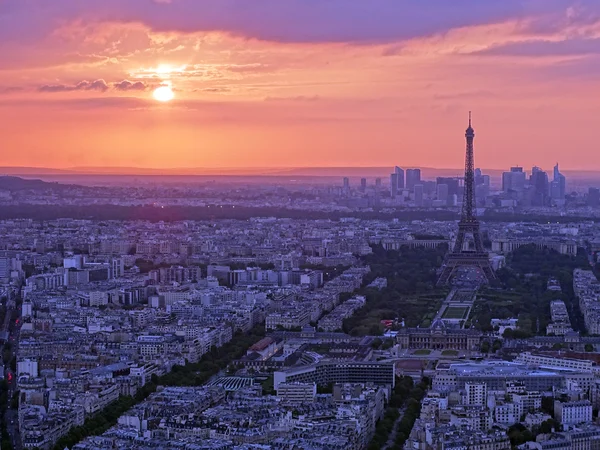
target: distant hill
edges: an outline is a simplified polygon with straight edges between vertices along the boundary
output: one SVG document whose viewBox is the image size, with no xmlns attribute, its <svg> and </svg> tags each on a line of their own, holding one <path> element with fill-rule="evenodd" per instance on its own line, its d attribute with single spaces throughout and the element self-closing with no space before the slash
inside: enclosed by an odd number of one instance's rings
<svg viewBox="0 0 600 450">
<path fill-rule="evenodd" d="M 12 192 L 28 190 L 45 190 L 62 191 L 74 188 L 78 188 L 81 186 L 75 185 L 63 184 L 55 182 L 48 182 L 37 179 L 26 179 L 14 176 L 0 176 L 0 190 L 7 190 Z"/>
</svg>

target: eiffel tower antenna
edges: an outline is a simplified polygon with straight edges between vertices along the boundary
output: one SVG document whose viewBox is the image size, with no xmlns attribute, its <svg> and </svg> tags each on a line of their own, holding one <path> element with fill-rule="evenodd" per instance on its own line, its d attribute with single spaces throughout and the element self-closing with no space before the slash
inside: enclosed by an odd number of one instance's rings
<svg viewBox="0 0 600 450">
<path fill-rule="evenodd" d="M 469 125 L 465 132 L 466 144 L 464 186 L 464 194 L 461 217 L 458 226 L 458 233 L 454 246 L 446 256 L 437 285 L 449 284 L 455 273 L 461 267 L 472 267 L 478 269 L 488 282 L 496 278 L 490 263 L 488 253 L 484 250 L 479 221 L 477 219 L 475 213 L 474 149 L 473 144 L 475 133 L 472 127 L 471 112 L 469 110 Z M 474 249 L 466 249 L 467 235 L 472 236 Z"/>
</svg>

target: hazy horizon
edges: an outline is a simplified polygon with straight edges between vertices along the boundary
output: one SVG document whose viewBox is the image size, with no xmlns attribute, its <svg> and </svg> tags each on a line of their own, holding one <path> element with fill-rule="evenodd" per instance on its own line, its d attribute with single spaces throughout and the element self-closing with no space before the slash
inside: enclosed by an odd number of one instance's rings
<svg viewBox="0 0 600 450">
<path fill-rule="evenodd" d="M 17 166 L 0 166 L 0 174 L 4 175 L 21 174 L 75 174 L 79 175 L 108 174 L 169 175 L 225 175 L 246 174 L 253 175 L 260 174 L 266 176 L 270 175 L 305 174 L 312 176 L 329 172 L 336 174 L 351 172 L 358 176 L 362 173 L 380 176 L 389 175 L 395 166 L 286 166 L 213 167 L 152 167 L 130 166 L 95 166 L 73 167 Z M 464 171 L 464 167 L 439 167 L 417 166 L 399 166 L 404 169 L 418 168 L 424 171 L 441 172 L 456 172 L 460 174 Z M 600 169 L 572 169 L 560 167 L 561 172 L 568 173 L 572 175 L 581 174 L 600 174 Z M 482 168 L 483 173 L 498 174 L 507 171 L 511 168 Z M 542 166 L 541 169 L 547 172 L 551 172 L 553 167 L 546 168 Z M 530 172 L 531 168 L 520 166 L 526 172 Z"/>
</svg>

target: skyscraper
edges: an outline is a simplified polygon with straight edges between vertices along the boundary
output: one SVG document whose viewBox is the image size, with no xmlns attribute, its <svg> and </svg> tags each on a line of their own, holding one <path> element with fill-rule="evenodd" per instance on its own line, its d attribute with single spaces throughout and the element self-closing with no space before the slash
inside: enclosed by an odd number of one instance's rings
<svg viewBox="0 0 600 450">
<path fill-rule="evenodd" d="M 348 194 L 350 190 L 350 184 L 349 179 L 348 177 L 344 177 L 343 180 L 343 190 L 344 194 Z"/>
<path fill-rule="evenodd" d="M 448 185 L 446 184 L 437 184 L 437 199 L 444 202 L 446 204 L 448 204 L 449 192 Z"/>
<path fill-rule="evenodd" d="M 396 166 L 393 173 L 397 174 L 397 189 L 400 190 L 405 188 L 405 174 L 403 169 L 397 166 Z"/>
<path fill-rule="evenodd" d="M 460 179 L 455 177 L 437 177 L 436 181 L 438 185 L 442 184 L 447 186 L 447 191 L 449 196 L 456 195 L 458 196 L 460 193 Z"/>
<path fill-rule="evenodd" d="M 504 172 L 502 175 L 502 188 L 503 192 L 515 191 L 516 192 L 522 192 L 525 187 L 526 175 L 522 168 L 523 167 L 516 166 L 510 168 L 510 172 Z"/>
<path fill-rule="evenodd" d="M 406 172 L 406 183 L 405 187 L 409 190 L 414 190 L 415 185 L 419 184 L 421 180 L 421 170 L 419 169 L 407 169 Z"/>
<path fill-rule="evenodd" d="M 415 202 L 415 206 L 420 207 L 424 206 L 423 205 L 424 190 L 424 186 L 421 184 L 416 184 L 414 187 Z"/>
<path fill-rule="evenodd" d="M 366 178 L 361 178 L 360 183 L 360 188 L 361 192 L 365 192 L 367 184 L 367 182 Z"/>
<path fill-rule="evenodd" d="M 562 200 L 565 198 L 566 190 L 566 180 L 565 176 L 560 173 L 558 163 L 554 166 L 553 175 L 553 180 L 551 186 L 551 198 L 554 200 Z"/>
<path fill-rule="evenodd" d="M 398 192 L 398 187 L 397 189 L 398 181 L 398 174 L 394 173 L 393 172 L 390 176 L 390 194 L 391 198 L 395 198 Z"/>
<path fill-rule="evenodd" d="M 549 194 L 549 187 L 550 187 L 547 173 L 543 171 L 543 170 L 536 166 L 532 170 L 530 181 L 530 185 L 534 189 L 533 196 L 533 206 L 546 206 L 548 202 Z"/>
</svg>

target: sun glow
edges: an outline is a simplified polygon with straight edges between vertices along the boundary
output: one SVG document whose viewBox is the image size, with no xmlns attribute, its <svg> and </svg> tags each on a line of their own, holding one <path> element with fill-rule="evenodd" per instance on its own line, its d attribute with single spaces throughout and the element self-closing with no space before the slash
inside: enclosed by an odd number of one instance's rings
<svg viewBox="0 0 600 450">
<path fill-rule="evenodd" d="M 153 96 L 155 100 L 162 102 L 166 102 L 171 101 L 174 97 L 174 93 L 171 87 L 169 86 L 164 85 L 157 88 L 153 91 Z"/>
</svg>

